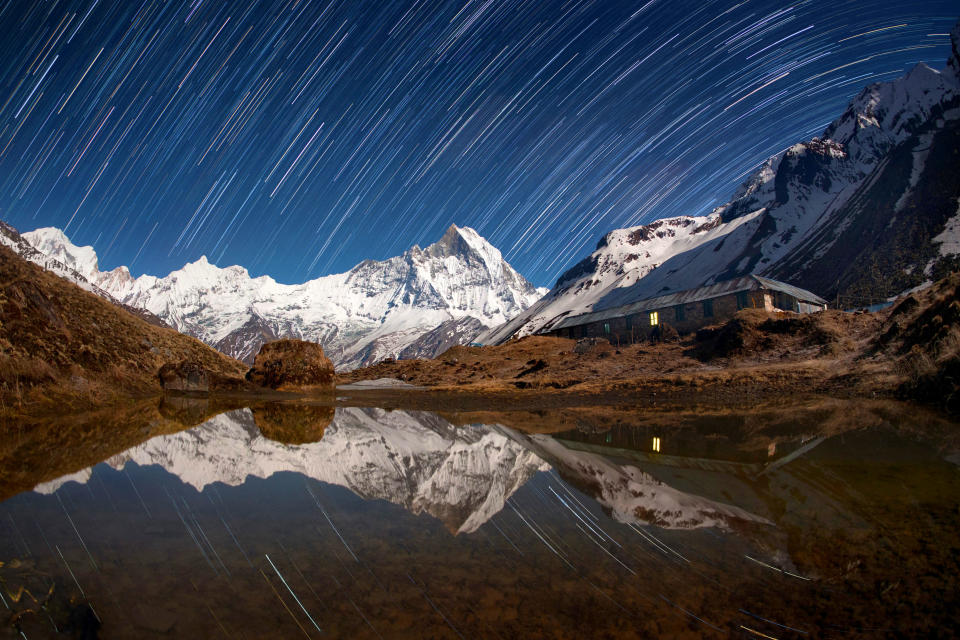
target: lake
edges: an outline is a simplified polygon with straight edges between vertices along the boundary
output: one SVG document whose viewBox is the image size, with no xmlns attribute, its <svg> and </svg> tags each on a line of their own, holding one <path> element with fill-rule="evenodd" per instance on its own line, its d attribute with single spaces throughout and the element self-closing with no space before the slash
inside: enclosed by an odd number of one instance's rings
<svg viewBox="0 0 960 640">
<path fill-rule="evenodd" d="M 0 480 L 0 565 L 5 637 L 200 638 L 520 638 L 707 637 L 796 638 L 954 637 L 960 624 L 956 578 L 960 561 L 960 461 L 956 424 L 927 411 L 896 403 L 828 400 L 760 407 L 574 407 L 549 411 L 429 412 L 319 405 L 271 404 L 225 410 L 184 401 L 5 429 Z"/>
</svg>

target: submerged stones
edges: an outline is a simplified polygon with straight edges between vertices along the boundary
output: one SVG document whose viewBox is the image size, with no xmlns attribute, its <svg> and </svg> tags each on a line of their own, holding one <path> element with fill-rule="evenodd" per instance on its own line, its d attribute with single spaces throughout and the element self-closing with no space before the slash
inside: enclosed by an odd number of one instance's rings
<svg viewBox="0 0 960 640">
<path fill-rule="evenodd" d="M 253 366 L 246 375 L 246 379 L 258 386 L 274 389 L 290 389 L 324 387 L 333 388 L 334 374 L 334 366 L 330 359 L 325 356 L 320 344 L 294 339 L 284 339 L 264 344 L 255 358 Z"/>
</svg>

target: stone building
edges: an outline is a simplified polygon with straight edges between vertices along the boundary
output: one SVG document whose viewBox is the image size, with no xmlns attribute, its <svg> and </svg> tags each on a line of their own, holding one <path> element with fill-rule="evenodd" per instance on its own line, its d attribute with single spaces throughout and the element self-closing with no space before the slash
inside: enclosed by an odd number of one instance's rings
<svg viewBox="0 0 960 640">
<path fill-rule="evenodd" d="M 811 292 L 754 274 L 706 286 L 633 302 L 566 318 L 551 327 L 545 334 L 568 338 L 604 337 L 615 343 L 627 343 L 647 339 L 660 324 L 669 324 L 682 333 L 692 332 L 704 326 L 728 320 L 740 309 L 755 308 L 770 311 L 789 311 L 799 313 L 808 313 L 825 310 L 827 302 Z"/>
</svg>

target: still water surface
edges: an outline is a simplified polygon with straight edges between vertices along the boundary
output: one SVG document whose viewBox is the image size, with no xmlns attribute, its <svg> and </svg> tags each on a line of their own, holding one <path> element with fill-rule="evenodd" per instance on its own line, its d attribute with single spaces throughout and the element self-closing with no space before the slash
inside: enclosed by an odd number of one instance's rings
<svg viewBox="0 0 960 640">
<path fill-rule="evenodd" d="M 831 637 L 953 637 L 960 626 L 956 578 L 960 553 L 960 477 L 954 426 L 894 405 L 833 403 L 825 406 L 779 407 L 773 412 L 649 412 L 609 409 L 551 413 L 488 415 L 484 421 L 425 412 L 342 407 L 272 407 L 226 411 L 191 429 L 154 436 L 119 453 L 97 444 L 105 460 L 91 467 L 48 471 L 34 488 L 0 502 L 0 576 L 6 637 L 374 638 Z M 8 467 L 3 478 L 19 489 L 33 477 Z"/>
</svg>

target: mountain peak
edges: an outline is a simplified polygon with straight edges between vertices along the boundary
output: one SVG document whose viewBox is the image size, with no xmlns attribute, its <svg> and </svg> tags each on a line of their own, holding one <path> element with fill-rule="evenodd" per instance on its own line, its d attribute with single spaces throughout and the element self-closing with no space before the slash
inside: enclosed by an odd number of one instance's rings
<svg viewBox="0 0 960 640">
<path fill-rule="evenodd" d="M 954 78 L 960 83 L 960 21 L 958 21 L 951 31 L 951 53 L 947 63 L 947 69 L 951 71 Z"/>
<path fill-rule="evenodd" d="M 463 230 L 455 224 L 451 224 L 446 230 L 439 240 L 432 246 L 439 244 L 448 246 L 452 246 L 461 241 L 464 237 Z"/>
<path fill-rule="evenodd" d="M 469 227 L 459 227 L 455 224 L 451 224 L 440 239 L 423 250 L 426 255 L 432 258 L 443 258 L 453 256 L 476 256 L 489 265 L 497 265 L 502 259 L 501 253 L 476 231 Z"/>
<path fill-rule="evenodd" d="M 54 227 L 45 227 L 23 233 L 22 237 L 39 251 L 62 262 L 67 266 L 75 270 L 89 279 L 99 271 L 97 254 L 92 246 L 76 246 L 61 229 Z"/>
</svg>

